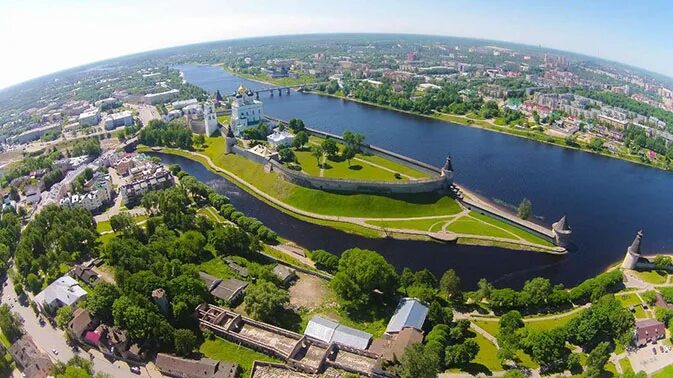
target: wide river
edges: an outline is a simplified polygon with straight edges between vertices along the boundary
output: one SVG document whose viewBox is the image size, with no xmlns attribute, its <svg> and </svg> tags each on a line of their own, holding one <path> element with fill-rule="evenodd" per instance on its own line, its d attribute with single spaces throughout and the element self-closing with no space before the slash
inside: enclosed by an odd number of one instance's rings
<svg viewBox="0 0 673 378">
<path fill-rule="evenodd" d="M 188 164 L 182 159 L 170 159 L 183 163 L 197 178 L 218 183 L 234 198 L 234 204 L 244 212 L 258 218 L 282 235 L 310 249 L 322 248 L 335 252 L 354 246 L 377 250 L 399 268 L 406 266 L 416 269 L 426 267 L 439 274 L 449 267 L 456 269 L 467 285 L 472 286 L 479 278 L 484 277 L 501 285 L 519 286 L 524 280 L 539 275 L 567 285 L 572 285 L 597 273 L 619 260 L 639 229 L 644 229 L 643 252 L 648 253 L 669 252 L 673 244 L 673 232 L 670 221 L 673 216 L 673 174 L 626 162 L 544 144 L 494 132 L 438 121 L 333 98 L 294 92 L 290 95 L 263 96 L 264 109 L 267 114 L 284 119 L 295 117 L 302 118 L 309 127 L 340 134 L 347 129 L 364 134 L 367 142 L 437 166 L 441 165 L 448 154 L 452 155 L 456 174 L 456 182 L 488 198 L 516 205 L 525 197 L 532 201 L 535 216 L 549 224 L 566 214 L 573 231 L 574 250 L 563 257 L 485 247 L 472 247 L 424 242 L 366 239 L 297 220 L 269 207 L 195 164 Z M 217 67 L 201 65 L 179 65 L 186 80 L 211 92 L 219 89 L 224 94 L 231 93 L 241 84 L 253 89 L 268 86 L 231 75 Z"/>
</svg>

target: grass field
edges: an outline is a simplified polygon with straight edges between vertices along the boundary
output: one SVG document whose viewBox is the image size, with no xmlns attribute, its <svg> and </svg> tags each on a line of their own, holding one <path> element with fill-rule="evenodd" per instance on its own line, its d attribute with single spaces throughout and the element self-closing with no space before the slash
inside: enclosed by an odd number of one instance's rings
<svg viewBox="0 0 673 378">
<path fill-rule="evenodd" d="M 234 273 L 226 263 L 219 257 L 214 257 L 213 259 L 203 262 L 198 265 L 198 269 L 206 273 L 222 279 L 231 278 L 235 277 Z"/>
<path fill-rule="evenodd" d="M 238 155 L 224 155 L 224 138 L 207 138 L 207 147 L 202 153 L 210 158 L 217 165 L 231 172 L 266 193 L 275 197 L 288 204 L 307 211 L 317 212 L 327 215 L 362 217 L 397 217 L 401 215 L 412 217 L 416 216 L 451 215 L 460 211 L 458 204 L 450 197 L 432 194 L 394 197 L 365 194 L 347 194 L 333 193 L 296 186 L 282 179 L 275 173 L 265 173 L 262 166 Z M 183 156 L 194 157 L 183 152 Z"/>
<path fill-rule="evenodd" d="M 367 223 L 373 225 L 385 228 L 410 229 L 424 231 L 439 231 L 442 225 L 454 217 L 442 217 L 440 218 L 423 219 L 413 220 L 399 220 L 395 221 L 379 220 L 373 220 L 367 221 Z M 438 227 L 432 227 L 436 225 Z"/>
<path fill-rule="evenodd" d="M 574 318 L 578 316 L 582 312 L 581 311 L 557 318 L 551 319 L 537 320 L 531 319 L 528 321 L 524 317 L 525 325 L 528 329 L 535 330 L 548 330 L 566 325 L 569 322 Z"/>
<path fill-rule="evenodd" d="M 625 373 L 629 371 L 633 371 L 633 369 L 629 359 L 626 357 L 619 360 L 619 363 L 623 372 Z"/>
<path fill-rule="evenodd" d="M 663 369 L 657 372 L 652 375 L 652 378 L 668 378 L 673 377 L 673 365 L 668 365 Z"/>
<path fill-rule="evenodd" d="M 667 274 L 665 272 L 653 271 L 636 271 L 635 273 L 637 277 L 644 281 L 649 283 L 658 285 L 666 283 L 667 278 Z"/>
<path fill-rule="evenodd" d="M 249 377 L 251 368 L 254 361 L 262 361 L 281 362 L 281 361 L 263 354 L 220 338 L 211 340 L 207 340 L 201 345 L 200 350 L 206 357 L 216 360 L 236 363 L 240 365 L 241 371 L 240 377 Z"/>
<path fill-rule="evenodd" d="M 475 341 L 476 341 L 480 348 L 479 352 L 473 361 L 473 363 L 480 364 L 486 367 L 491 371 L 498 371 L 503 370 L 500 361 L 497 356 L 497 347 L 483 336 L 480 334 L 476 333 Z"/>
<path fill-rule="evenodd" d="M 358 154 L 349 162 L 338 156 L 332 159 L 325 157 L 320 160 L 321 164 L 318 166 L 318 161 L 312 154 L 310 148 L 305 148 L 302 150 L 293 150 L 296 157 L 296 163 L 301 166 L 303 173 L 313 176 L 331 178 L 361 180 L 384 181 L 408 181 L 411 179 L 430 178 L 430 175 L 412 168 L 403 164 L 375 155 L 370 155 Z M 308 147 L 319 145 L 325 140 L 311 135 Z M 339 152 L 342 152 L 344 148 L 342 144 L 339 144 Z M 400 174 L 400 178 L 395 177 L 396 173 Z"/>
</svg>

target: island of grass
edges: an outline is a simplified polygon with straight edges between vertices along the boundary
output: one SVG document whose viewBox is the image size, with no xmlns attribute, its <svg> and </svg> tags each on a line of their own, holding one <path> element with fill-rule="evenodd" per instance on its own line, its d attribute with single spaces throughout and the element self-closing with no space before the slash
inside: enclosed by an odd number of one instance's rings
<svg viewBox="0 0 673 378">
<path fill-rule="evenodd" d="M 227 178 L 240 187 L 276 208 L 300 219 L 369 237 L 390 237 L 452 241 L 466 244 L 495 245 L 507 248 L 558 253 L 558 248 L 544 238 L 526 230 L 464 208 L 457 200 L 447 194 L 434 192 L 410 194 L 396 194 L 346 193 L 326 191 L 297 185 L 284 179 L 281 174 L 239 154 L 227 153 L 226 140 L 222 137 L 209 137 L 198 149 L 190 151 L 174 148 L 162 148 L 161 152 L 179 155 L 201 163 L 210 170 Z M 312 147 L 322 146 L 325 139 L 311 136 L 303 146 L 291 149 L 295 159 L 286 165 L 293 164 L 307 175 L 336 178 L 409 183 L 431 177 L 433 172 L 419 169 L 376 155 L 358 153 L 349 159 L 341 158 L 344 146 L 337 142 L 337 150 L 331 159 L 324 153 L 314 155 Z M 138 151 L 149 151 L 148 147 L 140 146 Z"/>
</svg>

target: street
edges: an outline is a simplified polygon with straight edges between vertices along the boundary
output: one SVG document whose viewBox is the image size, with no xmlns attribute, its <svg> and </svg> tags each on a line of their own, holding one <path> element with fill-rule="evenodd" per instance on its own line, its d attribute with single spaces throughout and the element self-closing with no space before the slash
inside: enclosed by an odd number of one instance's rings
<svg viewBox="0 0 673 378">
<path fill-rule="evenodd" d="M 29 306 L 23 306 L 18 302 L 12 281 L 8 277 L 7 284 L 2 291 L 1 302 L 12 306 L 12 310 L 20 316 L 24 321 L 23 325 L 26 333 L 31 336 L 39 348 L 49 355 L 53 361 L 60 361 L 65 363 L 75 355 L 85 358 L 90 358 L 88 353 L 80 349 L 76 354 L 66 343 L 63 330 L 58 329 L 54 329 L 48 323 L 43 326 L 40 325 L 37 317 Z M 104 358 L 101 353 L 92 349 L 94 357 L 93 362 L 93 367 L 96 372 L 100 372 L 108 374 L 113 377 L 123 377 L 134 378 L 139 376 L 131 372 L 129 365 L 122 361 L 117 361 L 113 363 Z M 159 377 L 163 376 L 159 372 L 155 370 L 150 374 L 148 368 L 142 367 L 140 376 L 149 377 Z M 22 376 L 15 370 L 15 377 Z M 59 355 L 55 355 L 51 350 L 56 350 Z M 147 367 L 153 368 L 153 364 Z"/>
</svg>

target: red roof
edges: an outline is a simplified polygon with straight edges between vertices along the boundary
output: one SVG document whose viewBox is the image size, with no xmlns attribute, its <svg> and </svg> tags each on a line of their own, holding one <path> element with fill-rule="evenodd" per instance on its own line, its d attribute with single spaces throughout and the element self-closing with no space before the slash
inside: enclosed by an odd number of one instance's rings
<svg viewBox="0 0 673 378">
<path fill-rule="evenodd" d="M 100 342 L 101 335 L 98 333 L 92 331 L 88 331 L 85 335 L 85 340 L 90 343 L 96 345 L 98 345 Z"/>
</svg>

